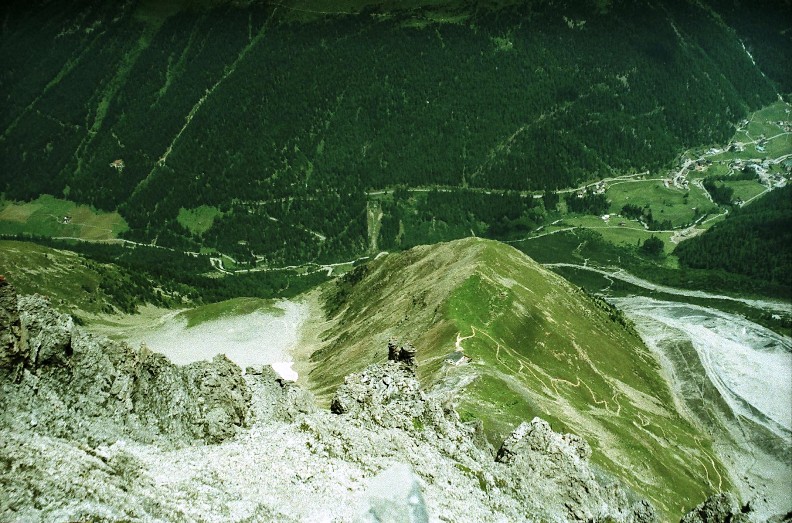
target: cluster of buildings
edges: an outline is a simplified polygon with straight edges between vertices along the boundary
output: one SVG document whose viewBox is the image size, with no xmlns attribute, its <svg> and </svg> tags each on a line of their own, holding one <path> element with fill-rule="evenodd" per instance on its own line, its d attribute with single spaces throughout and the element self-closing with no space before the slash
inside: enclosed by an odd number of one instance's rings
<svg viewBox="0 0 792 523">
<path fill-rule="evenodd" d="M 604 194 L 607 190 L 607 183 L 603 180 L 595 184 L 589 185 L 580 189 L 575 192 L 577 198 L 583 198 L 589 193 L 597 195 L 600 194 Z"/>
<path fill-rule="evenodd" d="M 761 161 L 757 160 L 743 160 L 737 159 L 730 164 L 730 168 L 736 171 L 750 170 L 754 172 L 761 183 L 768 187 L 783 187 L 787 184 L 787 180 L 783 173 L 770 173 L 771 161 L 766 159 Z M 792 163 L 785 162 L 781 164 L 788 175 L 792 171 Z"/>
<path fill-rule="evenodd" d="M 607 189 L 607 185 L 605 181 L 601 181 L 596 184 L 592 190 L 593 195 L 594 194 L 603 194 L 605 193 Z"/>
<path fill-rule="evenodd" d="M 122 159 L 118 159 L 110 163 L 110 167 L 115 168 L 118 172 L 122 172 L 125 166 L 125 164 L 123 160 Z"/>
</svg>

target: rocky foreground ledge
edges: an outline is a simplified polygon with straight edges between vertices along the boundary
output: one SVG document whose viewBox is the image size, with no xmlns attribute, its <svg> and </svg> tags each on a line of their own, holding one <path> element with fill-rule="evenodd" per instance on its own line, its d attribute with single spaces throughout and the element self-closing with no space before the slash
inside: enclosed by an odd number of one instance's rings
<svg viewBox="0 0 792 523">
<path fill-rule="evenodd" d="M 223 356 L 179 368 L 157 354 L 88 334 L 38 296 L 18 297 L 9 283 L 0 277 L 0 521 L 23 521 L 573 521 L 654 522 L 658 519 L 648 502 L 635 498 L 622 486 L 591 469 L 589 445 L 578 436 L 557 434 L 540 418 L 520 424 L 495 453 L 476 424 L 462 423 L 450 403 L 421 389 L 414 373 L 414 348 L 389 346 L 389 360 L 348 376 L 333 400 L 331 412 L 317 409 L 310 393 L 278 377 L 270 368 L 241 370 Z M 685 517 L 684 522 L 746 520 L 732 497 L 713 497 Z"/>
</svg>

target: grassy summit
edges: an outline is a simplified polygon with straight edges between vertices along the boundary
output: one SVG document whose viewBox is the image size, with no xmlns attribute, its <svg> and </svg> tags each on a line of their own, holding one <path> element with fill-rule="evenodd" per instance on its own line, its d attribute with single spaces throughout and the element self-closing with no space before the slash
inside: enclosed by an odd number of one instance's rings
<svg viewBox="0 0 792 523">
<path fill-rule="evenodd" d="M 347 374 L 385 357 L 382 349 L 389 336 L 411 341 L 418 348 L 419 374 L 422 382 L 455 392 L 461 416 L 483 420 L 488 437 L 496 444 L 518 421 L 538 415 L 551 421 L 555 429 L 574 432 L 586 438 L 593 446 L 595 463 L 630 484 L 637 492 L 650 498 L 671 519 L 678 518 L 681 511 L 712 492 L 729 488 L 729 481 L 712 450 L 708 438 L 679 412 L 659 364 L 618 312 L 586 294 L 516 250 L 501 243 L 471 238 L 385 256 L 348 274 L 324 292 L 326 310 L 334 323 L 324 332 L 325 346 L 313 355 L 316 365 L 309 378 L 315 391 L 325 399 Z M 456 366 L 444 361 L 459 348 L 471 362 Z"/>
</svg>

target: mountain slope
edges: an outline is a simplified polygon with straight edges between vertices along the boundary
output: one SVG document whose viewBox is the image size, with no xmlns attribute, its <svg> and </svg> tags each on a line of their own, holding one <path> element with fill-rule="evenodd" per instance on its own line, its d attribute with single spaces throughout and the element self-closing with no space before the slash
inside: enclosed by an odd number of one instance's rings
<svg viewBox="0 0 792 523">
<path fill-rule="evenodd" d="M 594 464 L 621 478 L 664 511 L 668 518 L 678 518 L 681 510 L 714 491 L 727 490 L 731 482 L 713 453 L 707 436 L 680 414 L 657 361 L 615 309 L 587 295 L 510 246 L 473 238 L 385 256 L 353 271 L 323 292 L 330 325 L 323 334 L 324 346 L 314 354 L 309 381 L 317 394 L 326 400 L 345 375 L 383 358 L 375 349 L 391 338 L 409 340 L 418 348 L 419 376 L 424 384 L 456 392 L 462 418 L 481 418 L 487 435 L 494 441 L 502 438 L 518 420 L 538 415 L 592 443 Z M 457 366 L 444 361 L 459 348 L 471 362 Z"/>
<path fill-rule="evenodd" d="M 433 521 L 438 517 L 454 521 L 611 521 L 615 523 L 655 523 L 655 512 L 646 501 L 628 498 L 619 484 L 597 476 L 589 465 L 590 447 L 578 436 L 554 433 L 547 422 L 537 419 L 522 423 L 501 446 L 497 456 L 457 414 L 420 389 L 410 362 L 390 361 L 350 376 L 337 393 L 342 403 L 355 407 L 342 412 L 317 411 L 309 394 L 279 378 L 271 369 L 249 368 L 243 377 L 241 369 L 223 356 L 185 366 L 173 365 L 164 356 L 89 334 L 74 325 L 70 317 L 56 313 L 43 297 L 17 296 L 12 286 L 0 277 L 0 464 L 0 518 L 4 521 L 284 521 Z M 383 487 L 372 490 L 371 479 L 378 474 Z M 405 473 L 392 474 L 394 465 Z"/>
<path fill-rule="evenodd" d="M 112 263 L 99 263 L 68 250 L 55 249 L 28 242 L 0 240 L 0 273 L 12 279 L 19 290 L 26 294 L 41 294 L 47 296 L 56 308 L 79 317 L 89 314 L 135 311 L 137 304 L 147 301 L 163 305 L 167 303 L 167 299 L 162 299 L 162 293 L 157 293 L 151 282 Z"/>
<path fill-rule="evenodd" d="M 498 8 L 463 2 L 447 2 L 438 11 L 419 8 L 389 12 L 392 1 L 354 15 L 325 15 L 295 21 L 296 12 L 333 10 L 328 2 L 235 3 L 167 2 L 161 13 L 151 3 L 73 2 L 33 4 L 21 1 L 7 8 L 0 37 L 0 101 L 0 162 L 0 190 L 13 199 L 29 199 L 46 192 L 121 213 L 131 227 L 127 237 L 197 251 L 197 244 L 211 246 L 243 260 L 255 252 L 271 263 L 349 259 L 366 250 L 366 191 L 401 184 L 536 190 L 564 187 L 622 172 L 662 168 L 687 146 L 722 142 L 732 134 L 732 123 L 776 97 L 773 86 L 753 63 L 732 30 L 704 6 L 691 2 L 612 2 L 605 11 L 591 3 L 534 1 Z M 214 219 L 206 231 L 187 230 L 183 217 L 196 209 L 205 209 Z M 179 9 L 181 5 L 204 4 L 204 9 Z M 351 11 L 369 2 L 347 2 Z"/>
</svg>

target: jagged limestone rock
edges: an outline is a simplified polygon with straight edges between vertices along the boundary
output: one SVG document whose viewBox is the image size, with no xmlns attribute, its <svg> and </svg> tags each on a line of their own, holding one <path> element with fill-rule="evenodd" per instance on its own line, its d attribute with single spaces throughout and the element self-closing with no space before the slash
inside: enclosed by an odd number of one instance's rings
<svg viewBox="0 0 792 523">
<path fill-rule="evenodd" d="M 8 426 L 30 424 L 51 435 L 94 443 L 114 440 L 122 436 L 131 436 L 141 441 L 167 440 L 176 445 L 198 439 L 213 443 L 229 439 L 245 421 L 250 395 L 238 367 L 222 355 L 209 362 L 199 362 L 183 367 L 174 366 L 163 356 L 142 348 L 138 349 L 89 334 L 75 326 L 71 318 L 53 310 L 47 300 L 40 296 L 27 296 L 17 299 L 20 324 L 18 332 L 2 330 L 7 345 L 27 346 L 27 354 L 6 351 L 0 384 L 6 406 L 0 414 Z M 6 296 L 2 301 L 4 309 L 0 317 L 14 318 L 16 304 Z"/>
<path fill-rule="evenodd" d="M 746 523 L 750 520 L 746 514 L 743 514 L 736 500 L 731 494 L 725 493 L 719 493 L 708 498 L 692 510 L 681 519 L 681 523 Z"/>
<path fill-rule="evenodd" d="M 496 456 L 497 461 L 503 463 L 512 463 L 522 457 L 532 456 L 537 452 L 558 460 L 569 458 L 576 463 L 588 460 L 591 455 L 591 450 L 587 443 L 580 437 L 570 434 L 561 435 L 552 431 L 549 424 L 538 417 L 533 419 L 530 423 L 524 422 L 517 427 L 504 441 Z"/>
<path fill-rule="evenodd" d="M 281 377 L 269 366 L 261 367 L 247 367 L 246 372 L 249 385 L 255 387 L 255 392 L 261 397 L 265 397 L 265 402 L 258 402 L 267 406 L 266 411 L 260 411 L 256 414 L 258 418 L 270 418 L 290 423 L 298 419 L 302 416 L 316 413 L 317 409 L 314 397 L 310 392 Z"/>
<path fill-rule="evenodd" d="M 626 494 L 618 485 L 603 483 L 596 478 L 590 466 L 591 449 L 583 439 L 571 434 L 560 434 L 553 431 L 548 422 L 535 417 L 530 423 L 523 422 L 505 439 L 496 456 L 496 462 L 506 465 L 504 473 L 511 480 L 505 483 L 517 498 L 525 498 L 527 504 L 533 499 L 547 508 L 555 508 L 556 512 L 564 515 L 563 519 L 573 521 L 598 521 L 610 517 L 618 521 L 641 522 L 652 522 L 658 519 L 646 501 L 632 504 L 628 501 Z"/>
<path fill-rule="evenodd" d="M 27 351 L 26 337 L 23 335 L 17 301 L 17 295 L 15 289 L 4 277 L 0 275 L 0 372 L 15 372 L 18 366 L 24 361 L 24 357 Z"/>
<path fill-rule="evenodd" d="M 414 373 L 408 366 L 392 361 L 370 366 L 361 373 L 347 376 L 344 383 L 337 391 L 331 404 L 331 411 L 338 414 L 349 414 L 357 417 L 364 412 L 374 423 L 388 427 L 396 426 L 408 429 L 412 424 L 412 420 L 423 416 L 425 399 Z"/>
<path fill-rule="evenodd" d="M 28 352 L 26 366 L 32 368 L 48 364 L 64 365 L 72 354 L 72 338 L 75 325 L 70 316 L 56 312 L 45 298 L 38 296 L 22 296 L 18 301 L 21 322 L 27 334 Z"/>
</svg>

